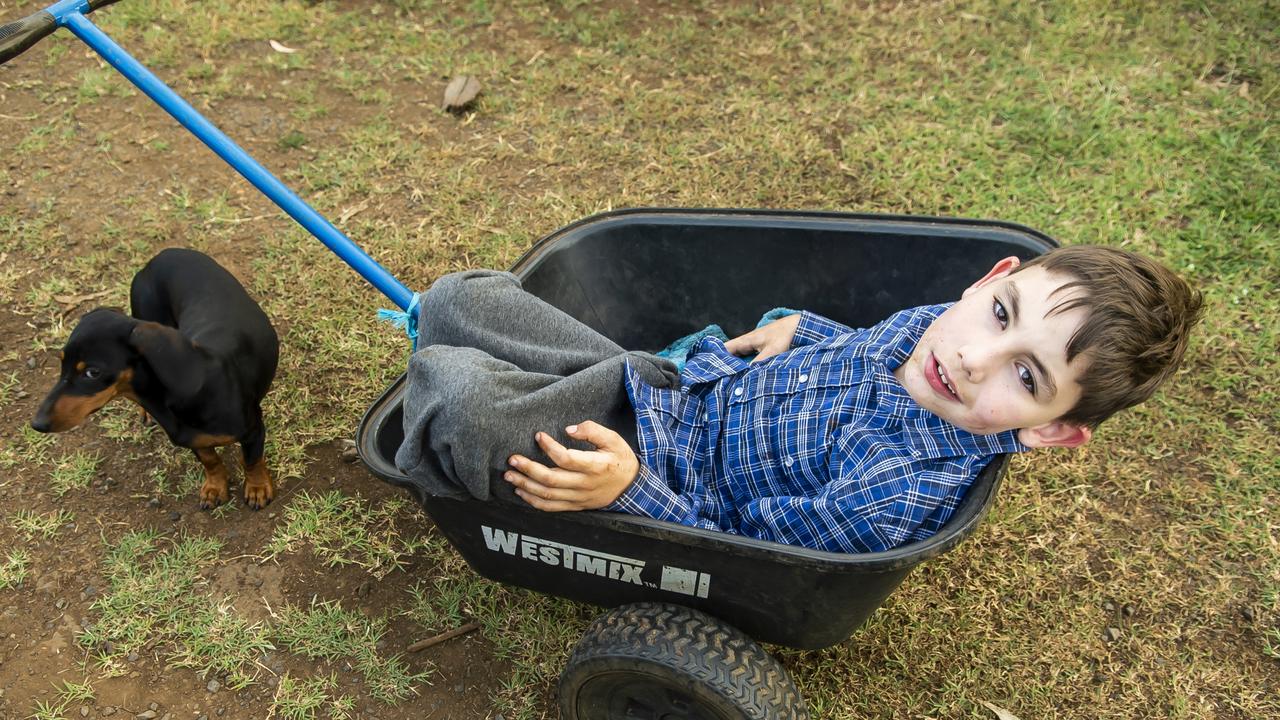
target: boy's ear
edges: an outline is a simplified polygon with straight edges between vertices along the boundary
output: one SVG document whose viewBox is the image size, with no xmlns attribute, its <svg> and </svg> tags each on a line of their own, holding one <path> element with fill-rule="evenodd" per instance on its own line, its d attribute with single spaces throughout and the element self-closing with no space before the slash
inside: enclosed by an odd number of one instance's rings
<svg viewBox="0 0 1280 720">
<path fill-rule="evenodd" d="M 966 296 L 981 287 L 991 282 L 1007 276 L 1016 268 L 1021 264 L 1021 260 L 1015 256 L 1009 256 L 998 261 L 986 275 L 974 283 L 964 291 L 963 295 Z"/>
<path fill-rule="evenodd" d="M 1059 421 L 1054 421 L 1043 425 L 1030 428 L 1024 428 L 1018 431 L 1019 442 L 1031 448 L 1058 447 L 1074 448 L 1084 445 L 1091 439 L 1092 429 L 1087 426 Z"/>
<path fill-rule="evenodd" d="M 195 395 L 202 387 L 205 375 L 204 358 L 191 341 L 174 328 L 153 322 L 139 322 L 130 333 L 129 343 L 142 357 L 166 389 L 176 396 L 188 398 Z"/>
</svg>

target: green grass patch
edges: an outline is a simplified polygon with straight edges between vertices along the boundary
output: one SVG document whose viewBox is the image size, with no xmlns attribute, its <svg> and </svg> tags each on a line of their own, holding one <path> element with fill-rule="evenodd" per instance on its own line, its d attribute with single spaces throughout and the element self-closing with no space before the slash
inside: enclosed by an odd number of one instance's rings
<svg viewBox="0 0 1280 720">
<path fill-rule="evenodd" d="M 0 468 L 8 469 L 20 465 L 40 465 L 47 461 L 49 450 L 56 440 L 52 435 L 37 432 L 24 422 L 18 430 L 18 436 L 15 442 L 0 450 Z"/>
<path fill-rule="evenodd" d="M 56 496 L 60 497 L 74 490 L 82 490 L 88 488 L 96 475 L 101 459 L 99 454 L 80 451 L 75 451 L 57 460 L 49 475 L 50 487 Z"/>
<path fill-rule="evenodd" d="M 348 496 L 335 490 L 323 493 L 299 492 L 290 502 L 265 551 L 270 558 L 308 547 L 329 566 L 352 564 L 363 568 L 377 579 L 405 566 L 409 558 L 427 544 L 421 536 L 405 534 L 398 524 L 413 524 L 423 519 L 419 512 L 408 513 L 409 503 L 403 499 L 395 498 L 374 506 L 359 496 Z"/>
<path fill-rule="evenodd" d="M 74 513 L 61 509 L 42 514 L 27 510 L 20 510 L 12 514 L 9 519 L 9 524 L 29 541 L 38 537 L 43 540 L 51 539 L 56 536 L 61 527 L 69 524 L 74 521 Z"/>
<path fill-rule="evenodd" d="M 75 683 L 68 681 L 63 681 L 61 686 L 56 686 L 56 699 L 47 701 L 36 701 L 34 713 L 30 716 L 30 720 L 66 720 L 71 717 L 71 707 L 77 703 L 88 703 L 95 699 L 95 694 L 91 684 L 87 681 L 83 683 Z"/>
<path fill-rule="evenodd" d="M 28 574 L 28 565 L 30 561 L 30 555 L 26 550 L 14 549 L 9 551 L 0 562 L 0 590 L 10 589 L 20 586 Z"/>
<path fill-rule="evenodd" d="M 330 662 L 343 659 L 364 676 L 366 687 L 371 696 L 385 703 L 392 703 L 403 699 L 416 692 L 415 686 L 427 681 L 430 671 L 412 673 L 402 656 L 383 657 L 377 650 L 377 644 L 386 631 L 386 620 L 369 618 L 359 612 L 345 610 L 336 602 L 314 602 L 306 609 L 292 604 L 284 606 L 275 619 L 275 637 L 291 651 L 311 659 L 323 659 Z"/>
<path fill-rule="evenodd" d="M 307 678 L 296 678 L 287 673 L 281 677 L 271 704 L 268 718 L 279 718 L 283 720 L 317 720 L 321 718 L 332 720 L 346 720 L 354 715 L 355 700 L 350 696 L 337 693 L 338 682 L 335 674 Z"/>
<path fill-rule="evenodd" d="M 110 676 L 126 672 L 122 659 L 131 652 L 141 652 L 148 647 L 162 647 L 173 666 L 194 668 L 203 676 L 213 674 L 224 678 L 228 687 L 241 688 L 251 684 L 258 673 L 257 658 L 271 647 L 268 628 L 260 623 L 250 623 L 235 613 L 229 604 L 207 596 L 203 574 L 216 563 L 221 544 L 218 540 L 189 536 L 169 540 L 149 531 L 135 531 L 108 545 L 102 571 L 109 587 L 90 607 L 98 616 L 77 638 Z"/>
</svg>

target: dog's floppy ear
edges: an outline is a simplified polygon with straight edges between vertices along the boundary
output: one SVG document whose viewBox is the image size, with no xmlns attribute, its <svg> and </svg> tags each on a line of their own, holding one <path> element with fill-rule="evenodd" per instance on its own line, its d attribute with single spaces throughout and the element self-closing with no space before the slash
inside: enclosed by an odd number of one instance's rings
<svg viewBox="0 0 1280 720">
<path fill-rule="evenodd" d="M 130 333 L 129 343 L 145 360 L 155 375 L 170 393 L 178 397 L 192 397 L 202 388 L 206 371 L 204 355 L 185 337 L 174 328 L 153 322 L 139 322 Z"/>
</svg>

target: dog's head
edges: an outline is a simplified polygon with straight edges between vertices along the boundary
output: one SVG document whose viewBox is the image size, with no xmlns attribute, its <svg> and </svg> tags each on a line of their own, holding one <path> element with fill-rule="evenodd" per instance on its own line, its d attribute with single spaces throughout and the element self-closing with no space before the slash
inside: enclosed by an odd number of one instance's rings
<svg viewBox="0 0 1280 720">
<path fill-rule="evenodd" d="M 41 404 L 31 424 L 39 432 L 61 432 L 74 428 L 117 396 L 132 394 L 133 367 L 139 355 L 129 341 L 137 321 L 117 311 L 99 308 L 86 314 L 75 327 L 61 353 L 61 366 L 59 379 Z"/>
</svg>

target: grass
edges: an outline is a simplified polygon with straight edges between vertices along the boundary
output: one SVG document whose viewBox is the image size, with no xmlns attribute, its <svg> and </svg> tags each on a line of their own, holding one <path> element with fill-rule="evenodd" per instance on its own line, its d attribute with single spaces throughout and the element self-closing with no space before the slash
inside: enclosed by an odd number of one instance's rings
<svg viewBox="0 0 1280 720">
<path fill-rule="evenodd" d="M 74 519 L 74 514 L 66 510 L 59 510 L 41 514 L 26 510 L 19 510 L 11 515 L 9 521 L 10 526 L 19 532 L 29 541 L 37 537 L 46 540 L 54 538 L 62 526 L 70 524 Z"/>
<path fill-rule="evenodd" d="M 50 486 L 54 493 L 60 497 L 74 490 L 82 490 L 88 488 L 95 476 L 101 459 L 97 454 L 78 451 L 69 454 L 57 460 L 49 475 Z"/>
<path fill-rule="evenodd" d="M 148 647 L 161 646 L 172 666 L 194 668 L 200 675 L 224 678 L 224 683 L 235 690 L 252 684 L 260 671 L 256 663 L 261 654 L 273 648 L 266 625 L 250 622 L 235 612 L 225 600 L 210 599 L 199 592 L 205 581 L 203 574 L 214 565 L 221 544 L 216 540 L 194 537 L 168 539 L 149 531 L 134 531 L 109 544 L 103 572 L 110 587 L 92 606 L 97 618 L 77 638 L 109 676 L 128 672 L 122 661 L 128 654 L 144 652 Z"/>
<path fill-rule="evenodd" d="M 416 693 L 415 686 L 428 680 L 430 672 L 412 673 L 401 656 L 386 657 L 377 651 L 378 643 L 385 633 L 385 620 L 367 618 L 360 612 L 345 610 L 336 602 L 313 602 L 308 608 L 286 605 L 275 618 L 276 635 L 281 643 L 293 652 L 307 658 L 331 661 L 346 659 L 364 677 L 365 686 L 372 697 L 385 703 L 394 703 Z"/>
<path fill-rule="evenodd" d="M 5 590 L 15 588 L 21 585 L 28 575 L 28 565 L 30 561 L 30 555 L 27 551 L 19 549 L 8 550 L 7 554 L 0 562 L 0 590 Z"/>
<path fill-rule="evenodd" d="M 70 709 L 75 703 L 86 703 L 95 699 L 95 694 L 91 684 L 87 681 L 83 683 L 73 683 L 69 681 L 63 681 L 60 687 L 57 687 L 57 699 L 53 701 L 37 701 L 35 712 L 30 716 L 31 720 L 65 720 L 71 716 Z"/>
<path fill-rule="evenodd" d="M 408 513 L 406 500 L 396 499 L 373 508 L 359 496 L 347 496 L 336 490 L 316 495 L 306 491 L 300 492 L 286 508 L 282 522 L 278 525 L 265 551 L 270 559 L 308 546 L 329 566 L 353 564 L 364 569 L 375 578 L 381 579 L 391 572 L 404 567 L 409 558 L 426 545 L 424 540 L 417 535 L 405 536 L 397 529 L 397 524 L 408 524 L 423 517 L 420 513 Z"/>
<path fill-rule="evenodd" d="M 1083 451 L 1019 457 L 984 527 L 960 549 L 915 571 L 856 636 L 822 652 L 778 649 L 820 719 L 989 716 L 984 701 L 1028 717 L 1242 717 L 1278 715 L 1279 455 L 1275 450 L 1280 247 L 1277 7 L 1255 0 L 1213 3 L 955 1 L 922 3 L 568 2 L 456 3 L 398 0 L 352 10 L 338 3 L 130 0 L 94 15 L 97 22 L 415 290 L 450 269 L 508 265 L 542 234 L 601 209 L 631 206 L 771 207 L 991 217 L 1028 224 L 1066 243 L 1101 242 L 1154 254 L 1204 289 L 1210 310 L 1180 377 L 1148 405 L 1108 422 Z M 22 358 L 61 346 L 71 325 L 56 297 L 108 290 L 98 303 L 125 306 L 128 273 L 162 245 L 187 244 L 244 261 L 238 270 L 282 331 L 281 367 L 267 405 L 272 470 L 284 481 L 306 480 L 314 447 L 350 436 L 357 417 L 404 366 L 405 340 L 371 318 L 384 300 L 236 178 L 61 32 L 6 67 L 6 97 L 34 99 L 0 129 L 16 163 L 0 179 L 17 197 L 0 207 L 0 291 L 28 324 L 0 376 L 0 400 L 9 401 Z M 286 565 L 306 551 L 330 566 L 353 565 L 404 590 L 409 619 L 436 633 L 473 619 L 509 671 L 493 704 L 508 719 L 552 716 L 549 688 L 593 610 L 478 579 L 439 538 L 408 531 L 421 522 L 408 505 L 375 508 L 353 494 L 305 490 L 291 496 L 263 553 Z M 53 494 L 73 499 L 108 453 L 131 453 L 146 492 L 184 496 L 199 469 L 111 408 L 104 418 L 106 450 L 64 446 L 20 426 L 4 429 L 0 463 L 7 476 L 60 472 Z M 126 574 L 163 597 L 174 580 L 198 597 L 214 558 L 196 553 L 203 540 L 152 538 Z M 165 629 L 165 610 L 122 586 L 92 612 L 113 629 L 115 650 L 151 639 L 171 658 L 184 640 Z M 337 591 L 288 616 L 356 656 L 356 640 L 322 629 L 349 612 Z M 337 692 L 321 677 L 280 681 L 273 713 L 308 718 L 317 697 Z M 456 118 L 437 110 L 447 78 L 465 71 L 485 84 L 474 111 Z M 277 625 L 234 624 L 234 610 L 206 597 L 236 644 L 262 636 L 282 647 Z M 42 162 L 77 157 L 79 176 L 116 190 L 109 208 Z M 38 556 L 21 549 L 0 568 L 0 587 L 13 588 Z M 156 568 L 182 554 L 204 570 L 167 579 Z M 116 568 L 118 539 L 108 544 L 103 568 Z M 300 50 L 288 56 L 269 50 L 271 38 Z M 420 576 L 392 573 L 411 559 Z"/>
<path fill-rule="evenodd" d="M 278 718 L 285 720 L 315 720 L 324 717 L 334 720 L 346 720 L 351 717 L 354 709 L 354 701 L 351 696 L 336 694 L 338 683 L 335 675 L 299 678 L 286 674 L 281 677 L 267 719 Z"/>
</svg>

